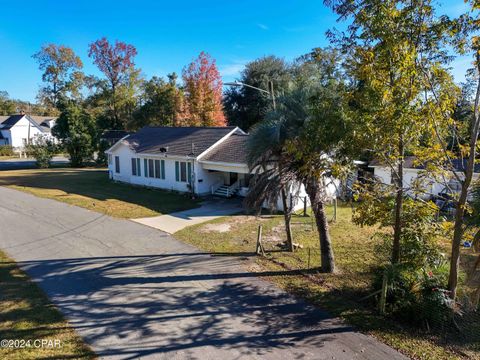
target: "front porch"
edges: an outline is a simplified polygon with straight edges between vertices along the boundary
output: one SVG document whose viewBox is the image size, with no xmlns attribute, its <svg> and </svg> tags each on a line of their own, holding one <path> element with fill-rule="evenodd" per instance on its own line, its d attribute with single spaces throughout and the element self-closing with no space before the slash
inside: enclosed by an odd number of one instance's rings
<svg viewBox="0 0 480 360">
<path fill-rule="evenodd" d="M 212 195 L 229 198 L 236 195 L 244 197 L 247 193 L 250 180 L 252 176 L 249 171 L 248 167 L 244 164 L 231 164 L 212 162 L 207 161 L 205 162 L 201 162 L 203 169 L 211 176 L 215 176 L 216 181 L 211 184 L 210 191 Z"/>
<path fill-rule="evenodd" d="M 219 181 L 211 186 L 211 194 L 215 196 L 225 197 L 229 198 L 236 195 L 240 196 L 245 197 L 248 191 L 248 187 L 251 176 L 250 174 L 239 173 L 231 172 L 218 172 Z"/>
</svg>

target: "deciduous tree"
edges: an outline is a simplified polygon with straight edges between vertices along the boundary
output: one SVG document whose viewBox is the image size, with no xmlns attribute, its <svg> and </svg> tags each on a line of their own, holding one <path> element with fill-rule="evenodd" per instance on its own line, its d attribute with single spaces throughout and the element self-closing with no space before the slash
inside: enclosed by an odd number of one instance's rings
<svg viewBox="0 0 480 360">
<path fill-rule="evenodd" d="M 392 191 L 394 198 L 394 205 L 392 214 L 393 240 L 391 260 L 394 264 L 400 262 L 403 216 L 403 203 L 406 192 L 404 178 L 404 161 L 407 154 L 416 154 L 420 163 L 436 154 L 432 140 L 437 135 L 432 124 L 436 123 L 441 124 L 440 128 L 445 129 L 445 118 L 439 113 L 430 113 L 433 104 L 428 80 L 425 73 L 432 75 L 438 88 L 446 90 L 435 106 L 449 112 L 453 111 L 456 89 L 445 65 L 448 59 L 445 50 L 445 44 L 448 37 L 448 19 L 436 16 L 433 2 L 429 0 L 367 0 L 363 1 L 339 0 L 328 0 L 324 2 L 340 15 L 340 19 L 349 19 L 351 22 L 346 33 L 338 34 L 330 33 L 330 37 L 338 44 L 347 57 L 347 71 L 351 78 L 355 79 L 355 90 L 351 92 L 350 102 L 352 114 L 360 128 L 359 133 L 363 135 L 364 147 L 369 150 L 371 155 L 388 167 L 392 175 Z"/>
<path fill-rule="evenodd" d="M 72 167 L 84 166 L 85 162 L 93 158 L 93 154 L 96 148 L 96 141 L 97 133 L 94 118 L 80 106 L 71 100 L 64 107 L 52 130 L 52 134 L 59 139 L 69 155 Z"/>
<path fill-rule="evenodd" d="M 16 108 L 15 103 L 14 101 L 10 99 L 8 93 L 5 91 L 0 91 L 0 115 L 10 115 L 16 112 Z"/>
<path fill-rule="evenodd" d="M 207 53 L 201 52 L 195 60 L 183 69 L 182 76 L 184 83 L 185 96 L 189 118 L 188 124 L 192 126 L 225 126 L 226 122 L 223 111 L 222 98 L 222 81 L 214 59 Z"/>
<path fill-rule="evenodd" d="M 142 91 L 140 107 L 135 111 L 134 118 L 134 124 L 136 128 L 149 125 L 152 126 L 181 126 L 188 118 L 185 107 L 185 98 L 183 90 L 178 87 L 177 82 L 177 75 L 174 73 L 168 75 L 168 81 L 158 77 L 154 76 L 151 80 L 144 82 Z"/>
<path fill-rule="evenodd" d="M 450 270 L 448 285 L 452 299 L 455 299 L 457 290 L 460 265 L 460 249 L 465 230 L 465 216 L 468 212 L 468 196 L 471 189 L 474 171 L 478 153 L 478 141 L 480 130 L 480 39 L 478 33 L 480 29 L 480 20 L 479 16 L 480 4 L 477 0 L 471 0 L 469 3 L 471 7 L 470 11 L 459 18 L 457 22 L 457 36 L 455 44 L 457 49 L 461 54 L 471 53 L 473 62 L 473 68 L 469 70 L 469 77 L 473 91 L 473 108 L 470 109 L 470 119 L 467 126 L 467 139 L 458 130 L 462 126 L 455 126 L 450 127 L 455 131 L 460 144 L 460 155 L 463 164 L 462 169 L 462 176 L 456 175 L 455 168 L 450 166 L 451 162 L 448 150 L 442 145 L 444 160 L 445 158 L 447 166 L 461 186 L 456 203 L 454 230 L 451 249 Z M 436 97 L 443 95 L 432 85 L 432 91 Z M 444 116 L 448 117 L 448 113 L 443 112 Z"/>
<path fill-rule="evenodd" d="M 117 41 L 113 45 L 104 37 L 89 45 L 89 56 L 93 58 L 93 62 L 106 77 L 109 86 L 107 95 L 109 99 L 109 105 L 112 121 L 111 127 L 115 129 L 126 129 L 127 125 L 128 119 L 122 118 L 120 109 L 122 101 L 129 101 L 129 96 L 134 86 L 132 86 L 135 81 L 139 76 L 139 71 L 135 69 L 134 57 L 138 54 L 136 48 L 132 45 Z"/>
<path fill-rule="evenodd" d="M 58 101 L 69 94 L 73 96 L 78 96 L 83 77 L 81 70 L 83 66 L 81 59 L 76 55 L 72 49 L 63 45 L 50 44 L 42 46 L 41 50 L 32 56 L 37 62 L 41 71 L 43 70 L 42 79 L 45 84 L 40 90 L 38 97 L 43 103 L 53 108 L 58 108 Z"/>
</svg>

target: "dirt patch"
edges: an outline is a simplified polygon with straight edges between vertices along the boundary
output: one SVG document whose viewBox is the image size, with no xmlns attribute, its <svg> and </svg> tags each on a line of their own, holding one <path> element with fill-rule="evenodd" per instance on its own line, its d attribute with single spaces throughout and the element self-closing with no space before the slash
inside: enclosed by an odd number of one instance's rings
<svg viewBox="0 0 480 360">
<path fill-rule="evenodd" d="M 201 232 L 207 233 L 210 232 L 218 232 L 220 233 L 229 232 L 231 228 L 231 224 L 227 223 L 223 223 L 219 224 L 207 224 L 201 228 Z"/>
<path fill-rule="evenodd" d="M 283 225 L 279 225 L 272 228 L 271 231 L 265 233 L 263 239 L 264 242 L 279 243 L 283 242 L 284 233 L 285 231 Z"/>
</svg>

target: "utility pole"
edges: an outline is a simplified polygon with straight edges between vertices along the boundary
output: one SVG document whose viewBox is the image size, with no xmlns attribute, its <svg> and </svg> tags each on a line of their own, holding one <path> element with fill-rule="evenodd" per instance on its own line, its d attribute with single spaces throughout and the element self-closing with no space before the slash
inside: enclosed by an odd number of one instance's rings
<svg viewBox="0 0 480 360">
<path fill-rule="evenodd" d="M 276 110 L 276 103 L 274 91 L 273 82 L 270 80 L 268 83 L 269 93 L 271 97 L 273 106 L 273 110 Z"/>
</svg>

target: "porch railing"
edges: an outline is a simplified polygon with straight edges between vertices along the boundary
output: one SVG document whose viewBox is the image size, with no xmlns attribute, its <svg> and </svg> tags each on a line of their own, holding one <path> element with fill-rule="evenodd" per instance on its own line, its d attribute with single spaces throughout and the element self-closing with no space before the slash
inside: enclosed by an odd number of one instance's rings
<svg viewBox="0 0 480 360">
<path fill-rule="evenodd" d="M 227 197 L 231 196 L 230 195 L 230 194 L 234 194 L 239 188 L 240 186 L 238 179 L 234 184 L 230 185 L 227 189 Z"/>
<path fill-rule="evenodd" d="M 213 195 L 217 189 L 221 187 L 223 184 L 223 180 L 221 181 L 219 181 L 215 183 L 211 186 L 211 194 Z"/>
</svg>

